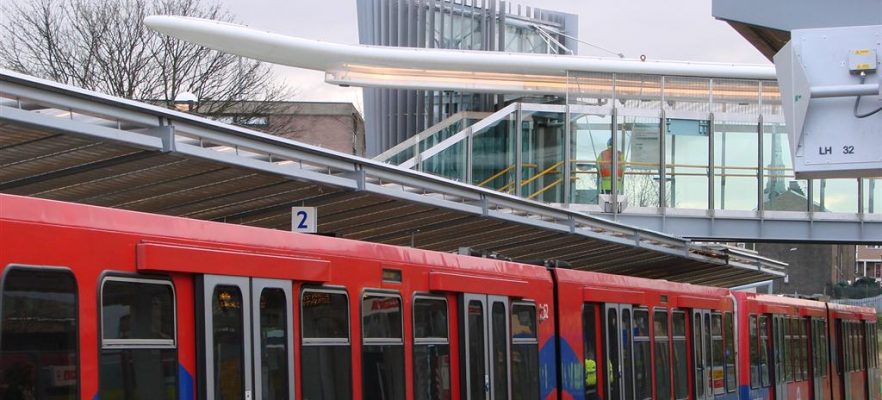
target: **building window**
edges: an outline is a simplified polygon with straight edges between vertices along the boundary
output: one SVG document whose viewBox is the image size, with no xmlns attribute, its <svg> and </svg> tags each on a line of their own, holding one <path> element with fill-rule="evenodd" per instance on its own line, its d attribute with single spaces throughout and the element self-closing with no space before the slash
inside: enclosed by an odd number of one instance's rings
<svg viewBox="0 0 882 400">
<path fill-rule="evenodd" d="M 175 295 L 171 282 L 163 280 L 120 277 L 109 277 L 104 279 L 101 290 L 101 347 L 99 371 L 100 397 L 106 399 L 122 398 L 129 399 L 177 399 L 177 373 L 178 367 L 175 334 Z"/>
<path fill-rule="evenodd" d="M 69 271 L 54 269 L 34 269 L 13 267 L 6 272 L 0 297 L 2 304 L 0 320 L 0 398 L 44 398 L 50 392 L 53 399 L 79 399 L 79 364 L 77 336 L 78 328 L 77 287 L 75 279 Z"/>
</svg>

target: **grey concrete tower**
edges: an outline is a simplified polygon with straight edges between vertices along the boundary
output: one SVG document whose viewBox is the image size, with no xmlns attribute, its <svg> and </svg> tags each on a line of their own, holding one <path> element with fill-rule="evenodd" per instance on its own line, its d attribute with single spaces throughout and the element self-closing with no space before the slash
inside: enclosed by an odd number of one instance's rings
<svg viewBox="0 0 882 400">
<path fill-rule="evenodd" d="M 504 1 L 489 0 L 357 0 L 359 39 L 361 44 L 385 46 L 562 54 L 575 54 L 577 50 L 578 22 L 576 15 L 528 7 L 515 6 Z M 465 111 L 493 111 L 512 99 L 499 95 L 466 93 L 450 91 L 436 91 L 366 88 L 364 92 L 364 105 L 366 128 L 366 155 L 372 157 L 458 112 Z"/>
</svg>

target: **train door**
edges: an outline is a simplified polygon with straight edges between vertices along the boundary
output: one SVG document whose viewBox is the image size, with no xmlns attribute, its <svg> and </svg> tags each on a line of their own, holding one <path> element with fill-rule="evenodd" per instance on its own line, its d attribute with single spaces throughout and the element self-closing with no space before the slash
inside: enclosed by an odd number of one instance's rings
<svg viewBox="0 0 882 400">
<path fill-rule="evenodd" d="M 268 398 L 293 399 L 293 357 L 291 353 L 293 342 L 292 336 L 291 281 L 224 276 L 203 276 L 202 281 L 202 336 L 204 343 L 200 375 L 204 377 L 202 393 L 206 399 L 242 399 L 247 400 Z"/>
<path fill-rule="evenodd" d="M 695 400 L 712 400 L 714 396 L 712 385 L 711 342 L 711 314 L 709 310 L 697 310 L 692 310 L 692 344 L 693 364 L 695 371 Z"/>
<path fill-rule="evenodd" d="M 632 328 L 632 305 L 606 303 L 604 307 L 604 321 L 603 344 L 606 356 L 607 371 L 611 371 L 611 376 L 606 379 L 606 391 L 609 400 L 634 400 L 634 376 L 632 351 L 633 347 Z"/>
<path fill-rule="evenodd" d="M 510 348 L 508 339 L 510 338 L 509 303 L 506 297 L 475 294 L 464 294 L 462 298 L 463 309 L 462 314 L 464 363 L 465 367 L 463 385 L 466 400 L 509 400 L 510 384 L 508 378 L 510 374 Z"/>
</svg>

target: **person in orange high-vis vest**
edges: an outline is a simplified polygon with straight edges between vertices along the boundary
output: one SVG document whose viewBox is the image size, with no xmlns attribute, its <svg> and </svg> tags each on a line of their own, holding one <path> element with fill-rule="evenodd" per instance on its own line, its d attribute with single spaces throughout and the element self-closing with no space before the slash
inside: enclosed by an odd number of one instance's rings
<svg viewBox="0 0 882 400">
<path fill-rule="evenodd" d="M 611 193 L 612 187 L 612 167 L 613 142 L 611 137 L 607 144 L 607 148 L 601 152 L 597 159 L 597 163 L 600 174 L 601 183 L 600 187 L 602 195 Z M 622 151 L 618 151 L 617 180 L 617 191 L 621 193 L 623 187 L 624 165 L 624 159 Z"/>
</svg>

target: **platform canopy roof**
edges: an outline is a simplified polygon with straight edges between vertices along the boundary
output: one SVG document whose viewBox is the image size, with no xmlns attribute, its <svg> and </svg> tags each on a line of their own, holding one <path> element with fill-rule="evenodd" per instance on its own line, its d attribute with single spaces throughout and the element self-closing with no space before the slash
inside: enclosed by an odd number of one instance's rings
<svg viewBox="0 0 882 400">
<path fill-rule="evenodd" d="M 287 230 L 291 227 L 291 206 L 317 206 L 319 233 L 352 239 L 450 252 L 466 247 L 519 260 L 555 259 L 565 261 L 573 268 L 719 286 L 733 286 L 783 277 L 786 264 L 730 247 L 697 244 L 684 239 L 616 223 L 505 194 L 428 175 L 147 104 L 112 97 L 0 69 L 0 192 L 154 213 Z"/>
</svg>

